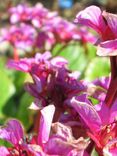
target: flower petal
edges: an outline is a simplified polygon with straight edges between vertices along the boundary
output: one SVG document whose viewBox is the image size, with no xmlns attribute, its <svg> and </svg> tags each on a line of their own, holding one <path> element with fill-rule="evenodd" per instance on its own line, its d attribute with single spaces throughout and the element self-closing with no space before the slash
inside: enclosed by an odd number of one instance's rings
<svg viewBox="0 0 117 156">
<path fill-rule="evenodd" d="M 97 55 L 102 56 L 116 56 L 117 54 L 117 39 L 113 40 L 111 40 L 103 42 L 101 42 L 101 43 L 97 48 Z"/>
<path fill-rule="evenodd" d="M 54 105 L 50 105 L 46 107 L 43 107 L 45 108 L 41 110 L 41 115 L 42 115 L 40 120 L 40 124 L 38 138 L 38 143 L 41 144 L 46 143 L 48 140 L 50 132 L 52 122 L 54 113 L 55 112 L 55 108 Z"/>
<path fill-rule="evenodd" d="M 88 7 L 82 11 L 79 12 L 76 17 L 75 22 L 81 24 L 88 26 L 92 28 L 97 32 L 102 33 L 104 30 L 106 25 L 103 19 L 102 15 L 102 11 L 96 6 L 91 6 L 89 7 Z"/>
<path fill-rule="evenodd" d="M 10 154 L 6 147 L 2 147 L 1 145 L 0 150 L 0 156 L 9 156 Z"/>
<path fill-rule="evenodd" d="M 74 107 L 74 108 L 84 121 L 90 129 L 90 130 L 95 132 L 99 130 L 102 123 L 101 124 L 101 119 L 100 117 L 93 106 L 93 105 L 88 104 L 84 102 L 79 101 L 73 97 L 71 100 L 71 106 Z"/>
<path fill-rule="evenodd" d="M 112 31 L 115 36 L 117 37 L 116 33 L 117 35 L 117 15 L 109 13 L 104 11 L 103 14 L 103 15 L 106 20 L 108 24 L 108 25 Z"/>
<path fill-rule="evenodd" d="M 23 137 L 23 129 L 19 121 L 18 121 L 14 119 L 10 120 L 9 120 L 6 127 L 5 128 L 1 128 L 0 131 L 0 138 L 10 142 L 11 143 L 15 145 L 19 143 L 19 142 Z"/>
</svg>

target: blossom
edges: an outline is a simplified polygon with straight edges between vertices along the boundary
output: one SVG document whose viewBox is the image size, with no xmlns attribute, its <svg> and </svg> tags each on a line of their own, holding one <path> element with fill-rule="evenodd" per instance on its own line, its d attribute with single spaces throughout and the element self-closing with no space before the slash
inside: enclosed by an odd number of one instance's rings
<svg viewBox="0 0 117 156">
<path fill-rule="evenodd" d="M 116 68 L 117 66 L 116 60 L 117 50 L 117 37 L 116 32 L 117 28 L 116 26 L 117 16 L 113 14 L 103 11 L 101 11 L 101 9 L 95 6 L 91 6 L 89 7 L 78 13 L 78 14 L 76 17 L 76 23 L 83 24 L 94 29 L 99 35 L 100 36 L 98 41 L 97 42 L 98 45 L 97 50 L 97 54 L 101 56 L 110 56 L 111 68 L 111 79 L 108 91 L 105 99 L 106 105 L 108 105 L 110 107 L 112 106 L 114 101 L 115 101 L 117 92 L 116 88 L 117 80 Z"/>
<path fill-rule="evenodd" d="M 85 25 L 92 28 L 93 29 L 98 33 L 100 37 L 98 41 L 97 40 L 97 44 L 99 44 L 97 51 L 97 54 L 101 56 L 115 56 L 117 53 L 116 51 L 117 47 L 117 43 L 116 38 L 117 40 L 116 30 L 117 16 L 113 14 L 105 12 L 106 11 L 101 11 L 101 9 L 96 6 L 90 6 L 85 9 L 77 14 L 75 21 L 77 23 Z"/>
<path fill-rule="evenodd" d="M 84 156 L 84 151 L 88 145 L 90 143 L 82 138 L 80 138 L 76 140 L 75 139 L 72 134 L 71 128 L 62 124 L 57 122 L 52 124 L 52 130 L 50 135 L 50 128 L 51 124 L 48 124 L 48 121 L 50 121 L 48 117 L 49 113 L 51 116 L 51 122 L 52 120 L 52 116 L 51 114 L 55 113 L 49 110 L 50 106 L 51 107 L 55 108 L 51 105 L 46 107 L 41 111 L 41 115 L 42 114 L 38 136 L 38 144 L 41 144 L 43 147 L 43 149 L 47 154 L 52 155 L 64 155 L 62 154 L 69 155 L 73 155 L 75 154 L 80 156 Z"/>
<path fill-rule="evenodd" d="M 6 140 L 12 144 L 12 147 L 4 148 L 6 147 L 1 146 L 0 148 L 0 152 L 3 152 L 4 156 L 16 155 L 17 156 L 21 155 L 22 156 L 25 154 L 28 156 L 43 156 L 45 155 L 43 149 L 43 144 L 48 141 L 50 133 L 50 130 L 54 113 L 55 109 L 54 106 L 50 105 L 51 106 L 46 107 L 42 110 L 41 111 L 40 127 L 39 130 L 38 135 L 30 137 L 26 137 L 24 134 L 23 128 L 19 121 L 15 119 L 12 119 L 8 121 L 6 127 L 1 127 L 0 130 L 0 139 Z"/>
<path fill-rule="evenodd" d="M 8 29 L 10 30 L 4 29 L 1 30 L 2 38 L 3 41 L 7 41 L 13 46 L 18 49 L 28 50 L 26 49 L 31 48 L 32 48 L 33 44 L 34 45 L 36 34 L 35 29 L 29 25 L 21 24 L 20 27 L 14 26 L 12 26 Z"/>
<path fill-rule="evenodd" d="M 53 104 L 56 108 L 56 112 L 54 118 L 54 122 L 57 121 L 64 123 L 71 127 L 74 132 L 74 136 L 77 137 L 81 137 L 82 123 L 76 121 L 76 118 L 78 119 L 78 117 L 76 117 L 76 114 L 72 108 L 66 104 L 66 101 L 71 99 L 72 97 L 82 93 L 82 92 L 86 91 L 86 87 L 83 85 L 81 81 L 78 81 L 79 73 L 80 72 L 70 72 L 67 68 L 67 62 L 64 58 L 60 57 L 51 58 L 51 54 L 48 52 L 43 53 L 45 54 L 38 54 L 34 57 L 36 58 L 32 58 L 26 59 L 28 58 L 21 59 L 18 61 L 9 61 L 8 66 L 17 70 L 18 70 L 29 73 L 31 76 L 33 80 L 33 82 L 26 82 L 25 84 L 25 88 L 35 99 L 33 103 L 31 104 L 30 109 L 38 110 L 48 105 Z M 85 136 L 85 132 L 83 129 L 83 133 L 82 136 Z M 76 130 L 80 129 L 79 133 L 78 134 Z M 38 122 L 38 118 L 36 118 L 37 120 L 37 124 Z"/>
<path fill-rule="evenodd" d="M 11 155 L 13 154 L 17 156 L 21 154 L 23 156 L 25 154 L 33 156 L 33 155 L 26 147 L 26 142 L 24 140 L 24 134 L 23 129 L 20 123 L 18 123 L 20 122 L 14 119 L 11 120 L 9 120 L 6 127 L 0 128 L 0 139 L 1 139 L 5 140 L 9 142 L 14 146 L 12 147 L 7 148 L 3 147 L 0 147 L 0 151 L 4 153 L 2 154 L 5 156 L 9 156 L 11 153 Z"/>
<path fill-rule="evenodd" d="M 8 149 L 3 146 L 1 146 L 0 149 L 1 156 L 9 156 L 9 151 L 7 150 Z"/>
<path fill-rule="evenodd" d="M 67 62 L 64 58 L 60 57 L 56 57 L 51 59 L 51 54 L 48 52 L 47 52 L 43 54 L 38 54 L 34 57 L 36 58 L 31 58 L 27 59 L 27 58 L 22 59 L 19 61 L 9 61 L 8 66 L 24 72 L 29 72 L 32 77 L 34 82 L 32 83 L 26 83 L 25 87 L 28 92 L 36 98 L 36 102 L 38 98 L 38 100 L 43 104 L 40 105 L 44 106 L 49 104 L 52 103 L 57 107 L 62 108 L 63 106 L 64 101 L 68 98 L 72 97 L 74 95 L 78 94 L 82 91 L 86 89 L 80 81 L 77 81 L 77 76 L 79 73 L 77 75 L 77 72 L 74 74 L 72 73 L 66 68 Z"/>
<path fill-rule="evenodd" d="M 45 151 L 46 149 L 47 153 L 51 154 L 66 155 L 73 155 L 84 156 L 85 154 L 84 148 L 85 150 L 86 148 L 89 143 L 89 142 L 83 139 L 82 137 L 76 140 L 75 139 L 72 134 L 71 128 L 60 123 L 54 123 L 52 126 L 52 132 L 53 132 L 51 136 L 50 137 L 50 138 L 46 144 Z"/>
<path fill-rule="evenodd" d="M 20 4 L 15 7 L 11 7 L 9 10 L 10 16 L 10 21 L 13 25 L 14 24 L 18 22 L 29 22 L 32 18 L 32 11 L 33 9 L 32 8 L 27 6 L 28 5 Z"/>
<path fill-rule="evenodd" d="M 47 16 L 49 12 L 48 9 L 47 9 L 44 7 L 43 6 L 41 3 L 37 3 L 34 7 L 32 13 L 32 17 L 31 21 L 34 26 L 38 28 L 42 27 L 42 26 L 47 19 Z"/>
<path fill-rule="evenodd" d="M 53 33 L 49 31 L 43 31 L 42 29 L 42 31 L 38 33 L 35 41 L 35 46 L 41 49 L 46 49 L 47 50 L 51 49 L 54 44 L 56 43 L 55 38 Z"/>
<path fill-rule="evenodd" d="M 116 113 L 117 113 L 116 100 L 115 102 L 111 108 L 107 107 L 104 102 L 99 104 L 95 106 L 94 106 L 90 103 L 86 102 L 82 102 L 79 97 L 75 98 L 73 97 L 71 101 L 71 105 L 77 112 L 80 115 L 87 127 L 87 132 L 89 136 L 95 143 L 97 151 L 101 154 L 103 153 L 104 149 L 108 147 L 109 151 L 117 149 L 116 148 L 116 147 L 112 145 L 114 145 L 114 141 L 117 136 L 117 130 Z M 111 141 L 113 142 L 110 142 Z"/>
<path fill-rule="evenodd" d="M 41 110 L 41 116 L 39 126 L 40 124 L 38 134 L 30 139 L 28 138 L 24 138 L 24 135 L 23 130 L 21 125 L 18 121 L 13 119 L 8 121 L 8 122 L 7 126 L 0 129 L 0 138 L 10 142 L 13 146 L 14 147 L 7 148 L 2 146 L 0 147 L 0 151 L 3 152 L 4 156 L 8 156 L 11 154 L 13 154 L 17 156 L 19 155 L 24 156 L 22 155 L 26 154 L 29 156 L 40 156 L 48 155 L 46 156 L 53 155 L 60 155 L 64 154 L 73 156 L 75 154 L 81 156 L 85 156 L 85 150 L 87 147 L 89 143 L 88 141 L 83 139 L 84 138 L 80 138 L 76 140 L 75 139 L 72 135 L 71 129 L 63 124 L 57 123 L 52 124 L 53 116 L 55 111 L 55 107 L 53 105 L 49 105 Z M 50 134 L 51 128 L 52 125 L 52 132 Z"/>
<path fill-rule="evenodd" d="M 36 5 L 32 7 L 27 5 L 20 4 L 15 7 L 11 7 L 9 10 L 10 16 L 11 26 L 2 30 L 1 35 L 0 42 L 5 40 L 9 42 L 16 49 L 14 53 L 16 52 L 17 48 L 22 50 L 22 49 L 29 52 L 30 51 L 29 55 L 34 56 L 34 53 L 38 51 L 43 52 L 46 50 L 53 50 L 53 49 L 57 43 L 62 43 L 63 47 L 67 46 L 67 42 L 68 43 L 72 41 L 81 41 L 81 43 L 86 43 L 90 41 L 94 43 L 96 39 L 94 36 L 85 29 L 78 28 L 72 23 L 58 16 L 57 12 L 52 12 L 46 8 L 40 3 L 37 3 Z"/>
</svg>

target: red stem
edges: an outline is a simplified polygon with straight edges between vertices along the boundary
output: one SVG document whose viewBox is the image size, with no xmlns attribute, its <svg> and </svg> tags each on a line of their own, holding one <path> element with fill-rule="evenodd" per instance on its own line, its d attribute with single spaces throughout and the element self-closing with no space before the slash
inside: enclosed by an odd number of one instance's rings
<svg viewBox="0 0 117 156">
<path fill-rule="evenodd" d="M 117 57 L 116 56 L 112 56 L 110 57 L 111 69 L 111 79 L 109 87 L 107 93 L 105 100 L 106 103 L 108 107 L 111 107 L 116 97 L 117 93 Z"/>
<path fill-rule="evenodd" d="M 14 60 L 18 61 L 19 59 L 18 52 L 16 48 L 14 48 Z"/>
</svg>

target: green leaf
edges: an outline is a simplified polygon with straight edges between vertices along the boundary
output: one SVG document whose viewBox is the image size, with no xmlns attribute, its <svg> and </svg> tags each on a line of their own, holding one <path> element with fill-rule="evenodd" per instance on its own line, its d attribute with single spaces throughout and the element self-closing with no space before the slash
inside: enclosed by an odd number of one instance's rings
<svg viewBox="0 0 117 156">
<path fill-rule="evenodd" d="M 0 69 L 0 118 L 3 114 L 3 107 L 4 107 L 6 103 L 15 92 L 15 88 L 11 80 L 8 76 L 6 72 L 5 73 L 4 69 Z"/>
<path fill-rule="evenodd" d="M 96 99 L 92 97 L 87 98 L 90 100 L 93 105 L 95 105 L 99 103 L 100 102 Z"/>
<path fill-rule="evenodd" d="M 2 139 L 0 139 L 0 146 L 11 147 L 13 146 L 11 143 Z"/>
<path fill-rule="evenodd" d="M 98 78 L 104 76 L 108 76 L 110 72 L 110 66 L 108 58 L 102 57 L 97 57 L 93 59 L 91 60 L 93 61 L 89 62 L 89 64 L 86 69 L 85 74 L 84 76 L 86 80 L 90 81 L 96 79 L 94 78 Z"/>
<path fill-rule="evenodd" d="M 85 54 L 84 48 L 80 45 L 82 44 L 76 43 L 71 43 L 66 46 L 67 47 L 62 48 L 61 46 L 61 49 L 59 44 L 54 50 L 54 55 L 58 54 L 57 53 L 58 48 L 60 51 L 58 55 L 63 57 L 67 59 L 69 63 L 69 67 L 72 71 L 73 70 L 83 71 L 86 65 L 87 65 L 88 59 L 86 55 Z"/>
<path fill-rule="evenodd" d="M 91 156 L 99 156 L 95 149 L 96 148 L 94 148 L 91 154 Z"/>
<path fill-rule="evenodd" d="M 17 93 L 20 93 L 21 92 L 23 87 L 24 87 L 24 82 L 26 78 L 27 75 L 25 75 L 27 74 L 19 71 L 15 71 L 14 74 L 14 84 L 16 88 Z"/>
<path fill-rule="evenodd" d="M 33 97 L 27 93 L 24 93 L 22 97 L 21 96 L 20 104 L 18 109 L 17 118 L 22 122 L 26 129 L 29 129 L 32 123 L 32 119 L 33 111 L 32 113 L 30 109 L 28 109 L 28 108 L 33 100 Z"/>
<path fill-rule="evenodd" d="M 90 43 L 88 43 L 86 44 L 87 50 L 87 55 L 90 60 L 96 57 L 96 50 L 95 46 Z"/>
</svg>

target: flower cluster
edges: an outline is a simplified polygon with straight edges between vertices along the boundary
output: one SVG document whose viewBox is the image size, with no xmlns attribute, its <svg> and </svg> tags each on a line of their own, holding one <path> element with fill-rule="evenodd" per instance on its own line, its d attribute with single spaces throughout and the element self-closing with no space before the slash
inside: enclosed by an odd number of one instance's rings
<svg viewBox="0 0 117 156">
<path fill-rule="evenodd" d="M 97 54 L 110 57 L 111 65 L 111 77 L 103 77 L 90 82 L 84 80 L 80 80 L 80 73 L 75 71 L 73 72 L 69 70 L 67 66 L 68 64 L 67 60 L 61 57 L 57 56 L 53 58 L 49 50 L 42 54 L 38 53 L 33 58 L 24 58 L 17 60 L 10 60 L 8 63 L 8 67 L 27 73 L 31 76 L 32 80 L 31 82 L 25 82 L 25 90 L 34 97 L 34 101 L 29 108 L 37 111 L 37 115 L 35 118 L 33 131 L 31 135 L 26 135 L 20 122 L 14 119 L 8 121 L 5 127 L 0 127 L 0 138 L 12 144 L 8 147 L 0 146 L 0 153 L 3 153 L 3 156 L 25 156 L 23 155 L 32 156 L 73 156 L 91 156 L 94 149 L 96 150 L 99 156 L 116 156 L 117 150 L 117 97 L 116 99 L 117 91 L 116 87 L 117 81 L 117 76 L 116 71 L 117 67 L 116 48 L 116 16 L 110 13 L 102 12 L 97 6 L 91 6 L 78 13 L 75 22 L 86 25 L 94 29 L 99 35 L 99 39 L 97 42 Z M 35 27 L 42 27 L 41 34 L 44 38 L 44 32 L 48 33 L 51 32 L 56 38 L 56 42 L 62 41 L 68 43 L 71 39 L 71 37 L 78 38 L 78 33 L 72 24 L 67 25 L 66 21 L 63 21 L 61 18 L 54 14 L 48 13 L 48 11 L 40 5 L 36 5 L 34 9 L 23 6 L 19 6 L 10 10 L 11 14 L 11 23 L 23 22 L 28 23 L 32 22 Z M 32 42 L 33 39 L 33 35 L 29 37 Z M 81 29 L 85 37 L 85 30 Z M 97 104 L 93 103 L 96 99 Z M 54 18 L 55 23 L 52 22 Z M 41 26 L 45 24 L 47 24 L 43 27 Z M 28 34 L 22 33 L 26 36 Z M 41 45 L 38 41 L 39 47 Z M 74 32 L 70 31 L 74 29 Z"/>
<path fill-rule="evenodd" d="M 46 50 L 52 50 L 55 46 L 57 44 L 61 43 L 61 45 L 66 45 L 66 47 L 68 43 L 72 41 L 80 41 L 84 43 L 89 42 L 87 41 L 95 42 L 95 38 L 92 34 L 88 32 L 86 28 L 81 29 L 77 28 L 74 24 L 64 19 L 57 14 L 57 12 L 51 12 L 47 9 L 43 7 L 43 5 L 39 3 L 40 4 L 37 4 L 33 7 L 27 5 L 21 4 L 15 7 L 9 9 L 10 19 L 10 26 L 1 30 L 1 42 L 6 41 L 7 41 L 15 48 L 15 52 L 14 53 L 19 50 L 23 50 L 28 55 L 30 54 L 31 56 L 38 52 L 38 51 L 43 52 Z"/>
<path fill-rule="evenodd" d="M 116 26 L 117 16 L 113 14 L 109 13 L 105 11 L 101 11 L 101 9 L 95 6 L 91 6 L 87 8 L 79 13 L 78 14 L 76 17 L 75 22 L 81 24 L 91 27 L 93 29 L 99 34 L 99 38 L 97 42 L 98 47 L 97 48 L 97 54 L 100 56 L 110 56 L 111 68 L 111 81 L 109 89 L 107 94 L 106 101 L 106 102 L 108 106 L 112 105 L 112 104 L 116 98 L 117 91 L 116 89 L 117 79 L 116 81 L 117 75 L 116 71 L 117 63 L 116 58 L 117 52 L 116 54 L 117 48 L 117 37 L 116 32 L 117 28 Z"/>
<path fill-rule="evenodd" d="M 75 139 L 83 137 L 84 141 L 86 141 L 88 136 L 92 141 L 88 141 L 86 146 L 82 155 L 84 156 L 90 154 L 91 150 L 94 146 L 91 145 L 94 140 L 96 145 L 96 149 L 101 153 L 105 150 L 107 151 L 110 145 L 109 141 L 110 137 L 114 138 L 116 134 L 116 120 L 115 116 L 116 112 L 116 104 L 110 109 L 106 106 L 104 100 L 106 96 L 107 90 L 109 86 L 110 78 L 101 78 L 89 83 L 85 81 L 78 80 L 81 73 L 76 72 L 72 72 L 68 70 L 67 66 L 67 62 L 63 57 L 58 57 L 52 58 L 50 51 L 43 54 L 38 54 L 33 58 L 28 58 L 30 59 L 24 58 L 17 61 L 9 61 L 8 66 L 16 69 L 30 74 L 34 82 L 27 82 L 25 85 L 25 89 L 35 98 L 35 102 L 32 103 L 30 107 L 31 109 L 38 110 L 43 109 L 52 105 L 56 108 L 55 114 L 53 118 L 53 123 L 63 124 L 70 127 L 75 138 Z M 94 106 L 91 100 L 91 98 L 98 100 L 98 105 Z M 108 125 L 110 127 L 110 131 L 108 135 L 107 129 Z M 102 142 L 103 136 L 106 140 Z M 106 117 L 102 116 L 104 112 Z M 38 117 L 36 123 L 39 122 Z M 50 144 L 51 148 L 54 146 Z M 72 155 L 76 155 L 73 152 Z M 108 147 L 107 145 L 108 142 Z"/>
</svg>

